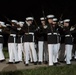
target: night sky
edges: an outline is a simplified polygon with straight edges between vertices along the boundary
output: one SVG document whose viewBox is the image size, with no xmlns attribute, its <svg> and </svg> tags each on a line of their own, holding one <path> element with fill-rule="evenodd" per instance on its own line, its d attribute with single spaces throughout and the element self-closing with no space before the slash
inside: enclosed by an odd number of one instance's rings
<svg viewBox="0 0 76 75">
<path fill-rule="evenodd" d="M 63 15 L 62 19 L 69 18 L 71 19 L 71 23 L 74 24 L 76 23 L 75 21 L 76 19 L 76 2 L 72 0 L 34 0 L 36 1 L 30 0 L 0 0 L 0 18 L 1 16 L 0 20 L 6 21 L 3 16 L 5 16 L 9 18 L 10 19 L 17 19 L 19 22 L 20 20 L 24 21 L 27 16 L 32 16 L 30 15 L 34 16 L 34 17 L 37 21 L 38 22 L 39 22 L 39 18 L 43 16 L 42 11 L 43 9 L 45 13 L 45 17 L 46 16 L 49 14 L 53 14 L 59 19 L 62 13 Z"/>
<path fill-rule="evenodd" d="M 62 20 L 64 20 L 66 18 L 70 18 L 71 19 L 71 23 L 70 21 L 71 25 L 72 25 L 76 24 L 76 2 L 72 0 L 34 0 L 36 1 L 30 0 L 0 0 L 0 20 L 5 22 L 6 24 L 7 22 L 7 21 L 4 16 L 5 16 L 10 19 L 10 20 L 15 19 L 19 21 L 25 21 L 25 18 L 29 16 L 33 16 L 34 17 L 36 22 L 39 24 L 40 20 L 40 17 L 44 16 L 43 15 L 42 11 L 44 10 L 45 14 L 45 16 L 49 15 L 50 14 L 54 14 L 58 19 L 58 21 L 62 13 L 63 17 L 62 15 Z M 6 41 L 6 36 L 4 37 L 5 39 Z M 7 44 L 5 43 L 4 43 L 5 45 Z"/>
</svg>

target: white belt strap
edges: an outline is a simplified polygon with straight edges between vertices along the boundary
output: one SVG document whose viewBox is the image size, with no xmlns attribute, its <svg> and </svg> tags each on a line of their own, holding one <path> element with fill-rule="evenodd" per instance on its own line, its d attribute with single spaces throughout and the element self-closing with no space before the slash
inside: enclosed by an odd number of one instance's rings
<svg viewBox="0 0 76 75">
<path fill-rule="evenodd" d="M 60 35 L 59 32 L 58 35 Z"/>
<path fill-rule="evenodd" d="M 33 35 L 33 43 L 34 41 L 34 33 L 30 32 L 28 33 Z"/>
<path fill-rule="evenodd" d="M 0 29 L 0 32 L 2 32 L 2 29 Z"/>
<path fill-rule="evenodd" d="M 72 35 L 65 35 L 65 37 L 70 37 L 71 36 L 72 38 Z"/>
<path fill-rule="evenodd" d="M 16 37 L 16 34 L 10 34 L 10 36 Z"/>
<path fill-rule="evenodd" d="M 25 33 L 25 34 L 29 34 L 33 35 L 33 42 L 34 40 L 34 33 L 30 32 L 29 33 Z"/>
<path fill-rule="evenodd" d="M 30 34 L 34 35 L 35 34 L 31 32 L 28 34 Z"/>
<path fill-rule="evenodd" d="M 30 32 L 28 33 L 33 35 L 33 43 L 34 41 L 34 33 Z"/>
<path fill-rule="evenodd" d="M 57 35 L 57 33 L 52 33 L 55 35 Z"/>
<path fill-rule="evenodd" d="M 22 44 L 22 40 L 23 36 L 20 38 Z"/>
<path fill-rule="evenodd" d="M 48 35 L 52 35 L 52 33 L 48 33 Z"/>
<path fill-rule="evenodd" d="M 14 43 L 16 43 L 16 40 L 15 42 L 16 38 L 14 36 Z"/>
<path fill-rule="evenodd" d="M 16 41 L 15 42 L 16 38 L 16 34 L 11 34 L 9 35 L 14 37 L 14 44 Z"/>
<path fill-rule="evenodd" d="M 30 34 L 34 35 L 35 34 L 31 32 L 29 33 L 24 33 L 26 34 Z"/>
<path fill-rule="evenodd" d="M 52 33 L 47 33 L 49 34 L 47 35 L 52 35 Z M 55 35 L 57 35 L 57 33 L 53 33 Z"/>
<path fill-rule="evenodd" d="M 1 34 L 0 37 L 3 37 Z"/>
</svg>

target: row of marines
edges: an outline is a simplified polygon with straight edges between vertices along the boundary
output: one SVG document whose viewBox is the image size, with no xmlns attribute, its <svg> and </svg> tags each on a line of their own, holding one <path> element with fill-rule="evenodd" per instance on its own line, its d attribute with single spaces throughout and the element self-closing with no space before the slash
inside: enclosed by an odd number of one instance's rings
<svg viewBox="0 0 76 75">
<path fill-rule="evenodd" d="M 44 63 L 48 63 L 49 66 L 56 65 L 60 63 L 58 61 L 60 52 L 59 51 L 61 43 L 63 43 L 64 41 L 65 46 L 64 61 L 66 61 L 66 64 L 70 65 L 71 63 L 72 56 L 73 42 L 75 40 L 74 38 L 76 31 L 76 30 L 75 26 L 71 26 L 70 23 L 70 19 L 66 19 L 62 21 L 60 21 L 58 22 L 54 15 L 47 15 L 46 19 L 45 17 L 41 17 L 40 19 L 41 21 L 41 25 L 35 25 L 33 24 L 34 20 L 34 18 L 32 17 L 27 17 L 25 21 L 26 22 L 21 21 L 19 22 L 16 20 L 11 20 L 11 23 L 10 24 L 6 24 L 6 26 L 4 22 L 0 21 L 0 60 L 1 62 L 5 60 L 5 57 L 2 50 L 3 50 L 3 34 L 9 34 L 8 41 L 8 47 L 9 61 L 8 63 L 10 64 L 22 62 L 24 60 L 24 64 L 27 66 L 29 65 L 29 62 L 33 62 L 35 64 L 33 65 L 42 64 L 44 61 Z M 75 57 L 76 59 L 76 54 Z M 24 55 L 24 59 L 23 58 Z"/>
</svg>

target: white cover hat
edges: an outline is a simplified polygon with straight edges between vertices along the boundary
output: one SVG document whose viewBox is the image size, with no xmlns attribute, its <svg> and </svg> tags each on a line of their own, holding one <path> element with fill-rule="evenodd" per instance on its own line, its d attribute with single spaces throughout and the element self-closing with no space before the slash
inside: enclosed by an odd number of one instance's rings
<svg viewBox="0 0 76 75">
<path fill-rule="evenodd" d="M 41 17 L 40 20 L 45 20 L 47 18 Z"/>
<path fill-rule="evenodd" d="M 27 16 L 26 21 L 30 20 L 34 20 L 34 18 L 32 17 L 28 17 Z"/>
<path fill-rule="evenodd" d="M 11 22 L 13 22 L 17 23 L 19 21 L 15 20 L 11 20 Z"/>
<path fill-rule="evenodd" d="M 24 22 L 23 21 L 19 21 L 19 24 L 24 24 Z"/>
<path fill-rule="evenodd" d="M 64 22 L 69 22 L 71 20 L 69 19 L 65 19 Z"/>
<path fill-rule="evenodd" d="M 54 18 L 54 15 L 47 15 L 47 18 Z"/>
</svg>

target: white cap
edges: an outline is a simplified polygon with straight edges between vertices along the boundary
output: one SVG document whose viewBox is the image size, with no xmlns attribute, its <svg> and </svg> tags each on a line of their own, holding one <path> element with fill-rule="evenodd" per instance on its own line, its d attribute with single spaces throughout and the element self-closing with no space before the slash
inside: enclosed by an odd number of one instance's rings
<svg viewBox="0 0 76 75">
<path fill-rule="evenodd" d="M 53 18 L 53 21 L 57 21 L 57 18 Z"/>
<path fill-rule="evenodd" d="M 24 24 L 24 22 L 22 21 L 17 22 L 20 24 Z"/>
<path fill-rule="evenodd" d="M 54 18 L 54 15 L 47 15 L 47 18 Z"/>
<path fill-rule="evenodd" d="M 71 20 L 69 19 L 65 19 L 64 22 L 69 22 Z"/>
<path fill-rule="evenodd" d="M 10 26 L 10 24 L 6 24 L 6 26 Z"/>
<path fill-rule="evenodd" d="M 5 22 L 0 21 L 0 23 L 1 25 L 5 25 Z"/>
<path fill-rule="evenodd" d="M 32 17 L 28 17 L 27 16 L 26 21 L 30 20 L 34 20 L 34 18 Z"/>
<path fill-rule="evenodd" d="M 40 20 L 45 20 L 47 18 L 41 17 Z"/>
<path fill-rule="evenodd" d="M 11 22 L 19 23 L 18 22 L 17 20 L 11 20 Z"/>
</svg>

